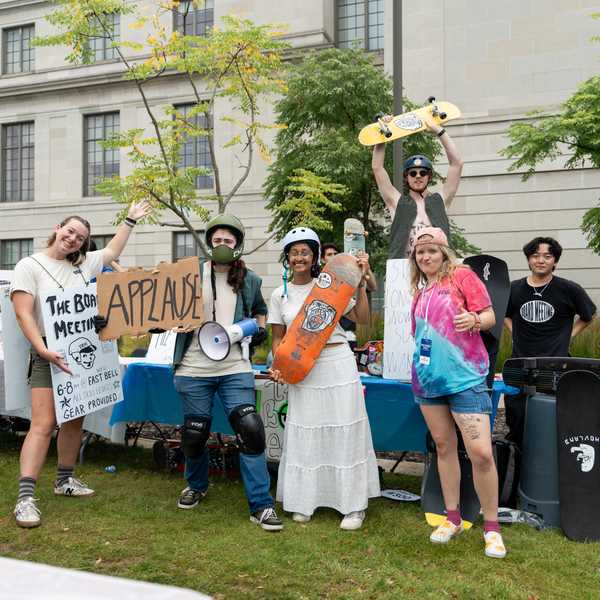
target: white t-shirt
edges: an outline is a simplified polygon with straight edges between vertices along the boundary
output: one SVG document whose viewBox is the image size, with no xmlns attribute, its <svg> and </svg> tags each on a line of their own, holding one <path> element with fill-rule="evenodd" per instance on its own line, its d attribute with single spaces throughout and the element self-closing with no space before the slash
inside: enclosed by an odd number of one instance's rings
<svg viewBox="0 0 600 600">
<path fill-rule="evenodd" d="M 287 287 L 288 291 L 287 299 L 283 298 L 283 285 L 274 290 L 271 296 L 268 318 L 268 323 L 283 325 L 289 327 L 300 310 L 306 298 L 312 289 L 316 280 L 314 279 L 306 284 L 298 285 L 290 282 Z M 333 344 L 347 341 L 346 333 L 338 323 L 326 344 Z M 354 306 L 356 302 L 352 297 L 344 313 L 347 314 Z"/>
<path fill-rule="evenodd" d="M 195 330 L 192 340 L 177 371 L 178 376 L 200 377 L 221 376 L 253 371 L 250 361 L 243 358 L 241 347 L 239 343 L 233 344 L 227 357 L 221 361 L 214 361 L 207 357 L 198 344 L 198 330 Z M 215 307 L 215 320 L 224 327 L 232 325 L 235 313 L 237 297 L 232 288 L 227 282 L 227 273 L 215 272 L 215 284 L 217 299 Z M 210 263 L 205 263 L 203 270 L 202 288 L 204 315 L 206 320 L 213 320 L 213 297 L 210 276 Z"/>
<path fill-rule="evenodd" d="M 102 272 L 103 265 L 102 250 L 87 252 L 85 261 L 76 267 L 66 259 L 60 260 L 54 259 L 48 256 L 43 252 L 36 253 L 19 261 L 15 267 L 12 283 L 10 289 L 10 294 L 16 291 L 24 291 L 34 296 L 34 315 L 40 332 L 44 337 L 45 331 L 41 308 L 40 297 L 45 292 L 62 288 L 71 288 L 87 284 L 93 278 Z"/>
</svg>

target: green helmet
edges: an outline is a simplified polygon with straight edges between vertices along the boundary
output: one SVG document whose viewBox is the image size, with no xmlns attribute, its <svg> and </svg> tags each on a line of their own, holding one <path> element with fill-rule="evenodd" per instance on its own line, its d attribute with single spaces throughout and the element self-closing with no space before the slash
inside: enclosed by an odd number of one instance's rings
<svg viewBox="0 0 600 600">
<path fill-rule="evenodd" d="M 224 263 L 232 262 L 241 257 L 243 251 L 245 231 L 244 226 L 238 218 L 229 214 L 220 214 L 209 221 L 206 228 L 205 239 L 207 245 L 211 252 L 211 257 L 215 262 Z M 211 238 L 214 230 L 220 228 L 225 228 L 231 230 L 235 235 L 237 242 L 235 248 L 232 250 L 224 246 L 219 246 L 213 250 L 211 243 Z"/>
</svg>

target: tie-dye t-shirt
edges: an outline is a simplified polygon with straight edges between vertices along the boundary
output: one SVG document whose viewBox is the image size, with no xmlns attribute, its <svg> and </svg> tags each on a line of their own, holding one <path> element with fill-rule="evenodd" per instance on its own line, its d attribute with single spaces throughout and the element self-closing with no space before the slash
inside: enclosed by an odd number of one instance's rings
<svg viewBox="0 0 600 600">
<path fill-rule="evenodd" d="M 491 305 L 491 300 L 484 285 L 475 273 L 466 267 L 458 267 L 451 278 L 447 277 L 443 280 L 424 290 L 419 290 L 414 296 L 411 310 L 412 320 L 412 330 L 416 344 L 412 366 L 412 385 L 415 396 L 431 398 L 464 391 L 485 381 L 489 366 L 489 359 L 480 335 L 475 332 L 459 332 L 455 330 L 454 319 L 462 310 L 479 312 Z M 420 351 L 422 338 L 431 340 L 430 360 L 428 366 L 420 363 Z"/>
</svg>

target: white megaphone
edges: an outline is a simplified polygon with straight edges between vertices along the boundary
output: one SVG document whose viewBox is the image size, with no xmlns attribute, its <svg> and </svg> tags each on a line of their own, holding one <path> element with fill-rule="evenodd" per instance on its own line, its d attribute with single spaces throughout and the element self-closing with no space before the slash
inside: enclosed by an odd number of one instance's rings
<svg viewBox="0 0 600 600">
<path fill-rule="evenodd" d="M 244 358 L 249 358 L 248 346 L 251 336 L 258 331 L 258 326 L 255 318 L 247 318 L 226 327 L 215 321 L 207 321 L 200 328 L 198 332 L 198 342 L 201 349 L 209 359 L 216 361 L 222 361 L 229 355 L 232 345 L 241 341 Z"/>
</svg>

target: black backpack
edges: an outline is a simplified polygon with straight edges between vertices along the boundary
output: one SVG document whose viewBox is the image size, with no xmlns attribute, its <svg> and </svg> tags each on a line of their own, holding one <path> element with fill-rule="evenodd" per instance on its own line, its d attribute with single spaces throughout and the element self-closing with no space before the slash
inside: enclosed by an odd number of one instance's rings
<svg viewBox="0 0 600 600">
<path fill-rule="evenodd" d="M 520 450 L 516 444 L 503 438 L 493 440 L 493 448 L 498 474 L 499 486 L 498 490 L 499 498 L 499 507 L 517 508 L 518 488 L 520 473 Z"/>
</svg>

